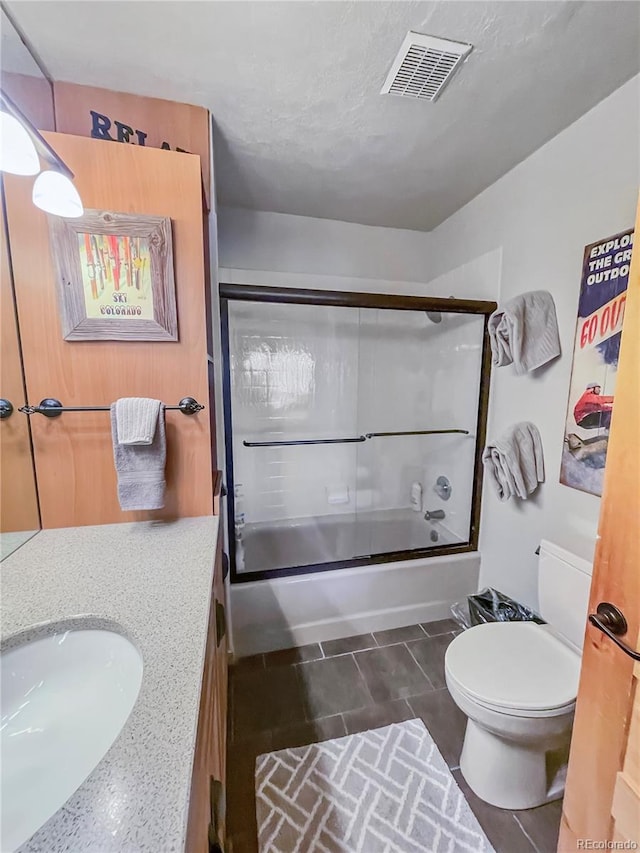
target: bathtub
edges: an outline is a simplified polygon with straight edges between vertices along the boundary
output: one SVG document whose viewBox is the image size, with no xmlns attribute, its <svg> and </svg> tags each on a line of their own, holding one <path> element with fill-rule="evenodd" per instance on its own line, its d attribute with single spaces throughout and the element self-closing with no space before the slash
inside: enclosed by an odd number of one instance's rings
<svg viewBox="0 0 640 853">
<path fill-rule="evenodd" d="M 232 648 L 236 656 L 248 655 L 444 618 L 450 616 L 450 605 L 477 590 L 480 556 L 477 551 L 378 564 L 260 581 L 232 584 L 230 590 Z"/>
<path fill-rule="evenodd" d="M 394 508 L 324 516 L 252 523 L 246 524 L 242 532 L 243 558 L 236 560 L 236 570 L 240 576 L 243 572 L 266 571 L 284 567 L 293 567 L 341 561 L 364 556 L 463 543 L 467 536 L 458 536 L 448 525 L 450 520 L 431 522 L 425 520 L 422 512 L 415 512 L 408 508 Z"/>
</svg>

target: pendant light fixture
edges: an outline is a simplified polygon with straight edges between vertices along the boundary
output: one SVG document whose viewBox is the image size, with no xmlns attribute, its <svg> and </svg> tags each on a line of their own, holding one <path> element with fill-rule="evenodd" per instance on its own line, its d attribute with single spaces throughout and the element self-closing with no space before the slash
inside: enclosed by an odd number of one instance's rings
<svg viewBox="0 0 640 853">
<path fill-rule="evenodd" d="M 69 218 L 79 217 L 83 215 L 83 207 L 81 199 L 73 183 L 69 177 L 52 168 L 41 172 L 36 179 L 33 186 L 32 197 L 33 203 L 39 208 L 47 213 Z"/>
<path fill-rule="evenodd" d="M 21 175 L 33 175 L 40 172 L 33 185 L 32 198 L 34 204 L 47 213 L 68 218 L 82 217 L 84 211 L 80 196 L 73 183 L 73 173 L 45 139 L 23 114 L 8 95 L 0 88 L 0 171 Z M 46 168 L 41 172 L 40 160 L 45 162 Z"/>
</svg>

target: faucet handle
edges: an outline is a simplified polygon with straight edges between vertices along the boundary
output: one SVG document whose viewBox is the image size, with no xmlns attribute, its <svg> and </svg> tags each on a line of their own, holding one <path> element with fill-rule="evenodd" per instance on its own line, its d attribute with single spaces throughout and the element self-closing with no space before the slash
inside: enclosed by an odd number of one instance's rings
<svg viewBox="0 0 640 853">
<path fill-rule="evenodd" d="M 436 483 L 434 486 L 434 491 L 442 500 L 447 501 L 451 496 L 452 488 L 449 479 L 443 475 L 437 477 Z"/>
</svg>

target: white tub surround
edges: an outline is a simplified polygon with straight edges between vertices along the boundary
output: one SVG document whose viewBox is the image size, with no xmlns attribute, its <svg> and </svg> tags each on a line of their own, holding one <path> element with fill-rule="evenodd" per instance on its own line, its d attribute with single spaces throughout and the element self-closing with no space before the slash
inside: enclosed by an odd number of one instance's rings
<svg viewBox="0 0 640 853">
<path fill-rule="evenodd" d="M 42 531 L 2 563 L 2 648 L 63 628 L 106 628 L 122 633 L 136 645 L 142 656 L 144 670 L 138 699 L 120 734 L 104 758 L 71 797 L 20 849 L 20 853 L 61 853 L 65 851 L 83 851 L 152 853 L 184 851 L 211 594 L 218 523 L 217 517 L 201 517 L 167 523 L 145 522 Z"/>
<path fill-rule="evenodd" d="M 234 652 L 240 656 L 393 628 L 449 617 L 451 604 L 477 590 L 480 556 L 476 551 L 458 554 L 328 571 L 311 574 L 234 584 L 231 588 Z"/>
</svg>

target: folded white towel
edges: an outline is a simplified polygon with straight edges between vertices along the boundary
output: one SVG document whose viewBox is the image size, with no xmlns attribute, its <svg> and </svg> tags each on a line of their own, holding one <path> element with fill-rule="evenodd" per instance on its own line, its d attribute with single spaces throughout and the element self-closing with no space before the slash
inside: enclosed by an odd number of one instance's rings
<svg viewBox="0 0 640 853">
<path fill-rule="evenodd" d="M 116 404 L 111 405 L 111 415 L 113 450 L 117 478 L 119 503 L 122 510 L 154 510 L 164 507 L 165 484 L 166 440 L 164 406 L 160 408 L 154 439 L 150 445 L 126 445 L 118 442 Z"/>
<path fill-rule="evenodd" d="M 513 363 L 516 374 L 523 374 L 539 367 L 561 354 L 555 305 L 551 294 L 546 291 L 533 291 L 519 295 L 494 312 L 490 317 L 488 322 L 493 364 L 501 366 Z"/>
<path fill-rule="evenodd" d="M 135 445 L 152 445 L 155 434 L 161 405 L 161 401 L 155 399 L 131 397 L 118 399 L 115 404 L 115 417 L 117 428 L 117 440 L 119 444 L 128 446 Z"/>
<path fill-rule="evenodd" d="M 544 482 L 545 475 L 542 443 L 538 429 L 532 422 L 522 422 L 514 425 L 495 441 L 487 445 L 483 452 L 483 462 L 487 473 L 494 485 L 501 501 L 505 501 L 514 496 L 525 499 L 537 488 L 538 484 Z"/>
</svg>

